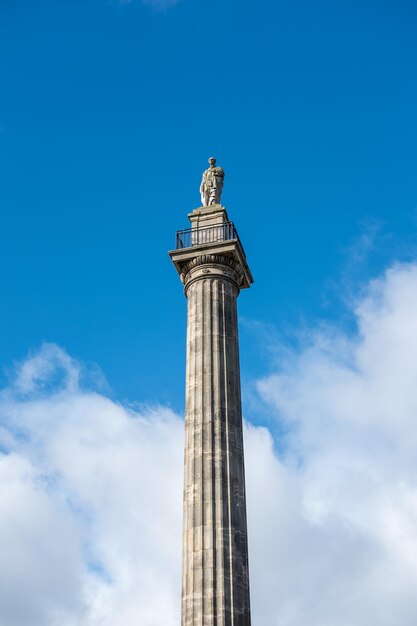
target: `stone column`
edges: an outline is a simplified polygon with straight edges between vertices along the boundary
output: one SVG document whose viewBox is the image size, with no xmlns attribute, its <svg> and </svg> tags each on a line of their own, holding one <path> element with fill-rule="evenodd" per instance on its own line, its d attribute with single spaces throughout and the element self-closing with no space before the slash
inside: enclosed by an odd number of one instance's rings
<svg viewBox="0 0 417 626">
<path fill-rule="evenodd" d="M 182 588 L 182 626 L 250 626 L 250 600 L 249 600 L 248 549 L 240 387 L 239 348 L 238 348 L 237 302 L 235 302 L 242 286 L 248 286 L 252 279 L 244 257 L 231 253 L 233 247 L 241 243 L 236 239 L 206 244 L 188 249 L 188 257 L 180 263 L 180 273 L 188 300 L 187 372 L 186 372 L 185 475 L 184 475 L 183 588 Z M 169 253 L 178 264 L 178 255 L 187 256 L 187 251 Z"/>
</svg>

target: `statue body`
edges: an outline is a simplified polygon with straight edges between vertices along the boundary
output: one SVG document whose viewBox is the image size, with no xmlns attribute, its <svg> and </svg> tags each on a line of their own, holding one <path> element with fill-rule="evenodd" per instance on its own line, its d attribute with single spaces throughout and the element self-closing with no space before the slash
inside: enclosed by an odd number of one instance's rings
<svg viewBox="0 0 417 626">
<path fill-rule="evenodd" d="M 200 188 L 202 206 L 209 206 L 217 204 L 220 204 L 221 195 L 224 182 L 224 172 L 223 168 L 216 166 L 216 160 L 213 156 L 209 160 L 210 167 L 203 172 Z"/>
</svg>

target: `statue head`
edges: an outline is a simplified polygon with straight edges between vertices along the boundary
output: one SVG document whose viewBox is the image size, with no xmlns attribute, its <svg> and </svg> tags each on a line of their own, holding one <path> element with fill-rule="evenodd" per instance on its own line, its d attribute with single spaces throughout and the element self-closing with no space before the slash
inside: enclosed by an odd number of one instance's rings
<svg viewBox="0 0 417 626">
<path fill-rule="evenodd" d="M 211 167 L 214 167 L 216 164 L 216 158 L 214 157 L 210 157 L 208 160 L 209 163 Z"/>
</svg>

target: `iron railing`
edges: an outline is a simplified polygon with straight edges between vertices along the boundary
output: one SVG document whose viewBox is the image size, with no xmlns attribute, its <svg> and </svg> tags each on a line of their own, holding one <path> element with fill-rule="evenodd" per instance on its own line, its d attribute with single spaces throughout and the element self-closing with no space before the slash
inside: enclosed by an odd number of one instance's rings
<svg viewBox="0 0 417 626">
<path fill-rule="evenodd" d="M 224 222 L 226 223 L 199 228 L 191 228 L 177 231 L 176 236 L 176 248 L 178 249 L 187 248 L 204 244 L 212 243 L 236 239 L 239 240 L 238 234 L 233 222 Z"/>
</svg>

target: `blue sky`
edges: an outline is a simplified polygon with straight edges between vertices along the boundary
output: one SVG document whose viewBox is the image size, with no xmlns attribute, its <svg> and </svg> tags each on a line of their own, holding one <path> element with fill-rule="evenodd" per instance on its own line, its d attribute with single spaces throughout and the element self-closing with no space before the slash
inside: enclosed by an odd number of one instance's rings
<svg viewBox="0 0 417 626">
<path fill-rule="evenodd" d="M 0 482 L 3 491 L 0 500 L 0 622 L 12 626 L 129 626 L 179 623 L 181 548 L 181 504 L 186 304 L 182 287 L 166 252 L 174 246 L 176 229 L 187 227 L 187 213 L 199 206 L 199 182 L 212 154 L 226 171 L 223 200 L 245 247 L 256 284 L 239 296 L 251 589 L 253 623 L 269 626 L 414 626 L 417 621 L 417 440 L 415 422 L 417 407 L 417 115 L 417 6 L 413 1 L 195 0 L 35 0 L 0 0 Z"/>
<path fill-rule="evenodd" d="M 369 230 L 382 234 L 380 247 L 359 271 L 367 271 L 406 242 L 402 255 L 413 254 L 415 242 L 416 100 L 416 5 L 412 2 L 266 2 L 185 0 L 164 8 L 152 2 L 14 0 L 0 3 L 0 105 L 1 299 L 2 369 L 46 341 L 57 342 L 82 360 L 100 365 L 117 397 L 168 402 L 179 411 L 182 407 L 186 301 L 165 251 L 173 246 L 175 230 L 187 226 L 187 212 L 199 205 L 198 184 L 208 156 L 214 153 L 227 175 L 223 200 L 242 237 L 256 282 L 251 293 L 243 293 L 239 301 L 241 319 L 272 324 L 289 339 L 295 322 L 340 315 L 341 285 L 352 246 Z M 259 374 L 269 366 L 252 324 L 241 326 L 243 378 Z"/>
</svg>

